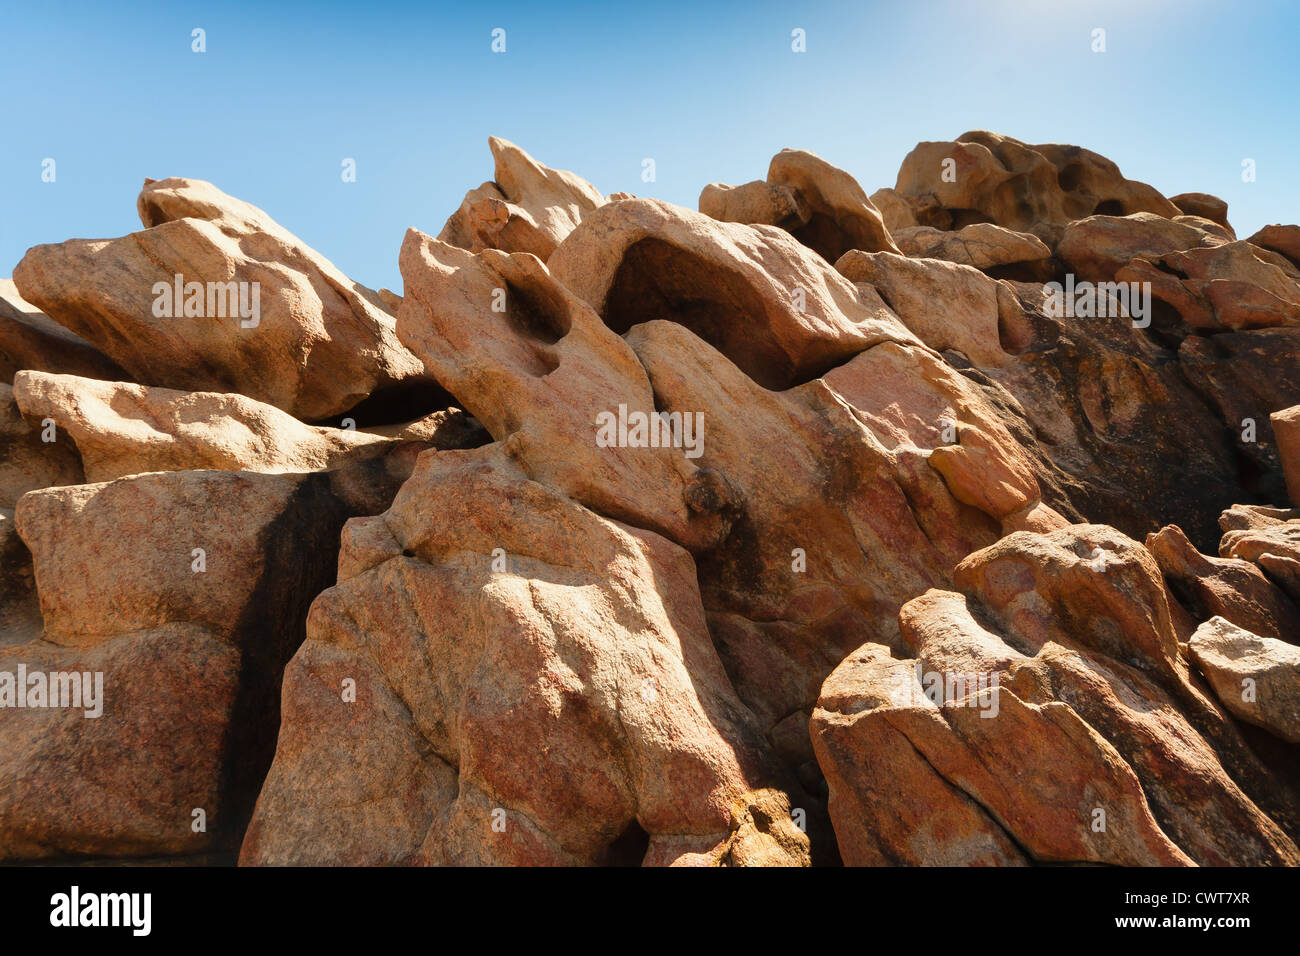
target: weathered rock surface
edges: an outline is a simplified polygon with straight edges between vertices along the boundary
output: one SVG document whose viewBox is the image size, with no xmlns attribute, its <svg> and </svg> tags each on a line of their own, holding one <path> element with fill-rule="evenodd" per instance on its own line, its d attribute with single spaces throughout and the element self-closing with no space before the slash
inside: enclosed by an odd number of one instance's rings
<svg viewBox="0 0 1300 956">
<path fill-rule="evenodd" d="M 1270 416 L 1270 420 L 1277 445 L 1281 465 L 1292 504 L 1300 506 L 1300 405 L 1277 411 Z"/>
<path fill-rule="evenodd" d="M 84 479 L 83 469 L 75 447 L 51 420 L 29 421 L 23 417 L 9 385 L 0 382 L 0 646 L 28 641 L 39 635 L 42 626 L 29 553 L 18 534 L 14 521 L 14 509 L 19 499 L 28 491 L 58 485 L 80 484 Z"/>
<path fill-rule="evenodd" d="M 1270 413 L 1300 404 L 1300 328 L 1277 328 L 1187 336 L 1178 347 L 1179 368 L 1193 387 L 1219 415 L 1240 461 L 1238 482 L 1259 501 L 1283 503 L 1287 495 L 1277 437 L 1273 433 Z"/>
<path fill-rule="evenodd" d="M 23 413 L 31 419 L 50 419 L 73 439 L 89 482 L 100 482 L 146 472 L 214 469 L 271 473 L 324 471 L 352 460 L 377 457 L 389 452 L 401 440 L 354 430 L 306 425 L 274 407 L 231 393 L 189 392 L 34 372 L 21 372 L 15 379 L 14 397 Z M 463 413 L 454 411 L 428 416 L 428 422 L 406 426 L 421 435 L 413 447 L 462 447 L 469 428 Z"/>
<path fill-rule="evenodd" d="M 474 452 L 425 455 L 388 513 L 350 524 L 345 532 L 339 584 L 314 604 L 307 641 L 286 674 L 284 718 L 277 755 L 242 851 L 242 862 L 254 864 L 799 864 L 807 861 L 807 838 L 793 825 L 785 795 L 771 788 L 773 762 L 710 644 L 690 555 L 661 537 L 602 518 L 523 475 L 499 446 Z M 355 701 L 339 692 L 352 680 Z"/>
<path fill-rule="evenodd" d="M 793 713 L 808 714 L 823 678 L 866 634 L 885 644 L 897 643 L 897 610 L 913 593 L 949 580 L 952 567 L 964 554 L 996 539 L 1003 527 L 1053 527 L 1063 519 L 1042 505 L 1030 466 L 988 405 L 929 349 L 894 343 L 876 346 L 817 381 L 781 393 L 764 390 L 679 324 L 653 321 L 635 328 L 627 337 L 649 373 L 660 408 L 671 411 L 702 410 L 709 427 L 701 463 L 723 475 L 737 491 L 741 509 L 727 539 L 700 558 L 700 581 L 711 632 L 741 697 L 771 729 Z"/>
<path fill-rule="evenodd" d="M 229 196 L 204 181 L 177 179 L 147 181 L 137 204 L 146 230 L 113 240 L 75 240 L 32 248 L 14 270 L 14 281 L 25 299 L 106 353 L 140 383 L 186 390 L 237 392 L 278 407 L 303 420 L 321 419 L 347 410 L 375 392 L 425 381 L 424 369 L 396 340 L 394 318 L 385 310 L 377 293 L 358 285 L 257 208 Z M 174 295 L 177 282 L 182 283 L 182 296 Z"/>
<path fill-rule="evenodd" d="M 11 279 L 0 279 L 0 378 L 9 383 L 18 370 L 27 369 L 76 374 L 105 379 L 120 379 L 125 374 L 119 367 L 82 338 L 63 328 L 21 297 Z"/>
<path fill-rule="evenodd" d="M 1209 248 L 1203 247 L 1156 256 L 1139 256 L 1115 274 L 1121 282 L 1150 282 L 1152 295 L 1174 309 L 1185 324 L 1200 329 L 1231 330 L 1292 326 L 1300 326 L 1300 269 L 1283 256 L 1238 240 Z"/>
<path fill-rule="evenodd" d="M 807 223 L 811 217 L 811 212 L 791 186 L 776 185 L 763 181 L 753 181 L 736 187 L 715 183 L 705 186 L 700 195 L 698 206 L 700 212 L 720 221 L 757 225 L 774 225 L 789 231 Z"/>
<path fill-rule="evenodd" d="M 699 213 L 594 187 L 493 138 L 494 180 L 470 192 L 436 239 L 410 229 L 400 250 L 403 294 L 356 285 L 261 211 L 196 180 L 148 181 L 138 203 L 142 233 L 32 249 L 0 297 L 0 781 L 0 859 L 231 855 L 248 864 L 607 864 L 684 865 L 929 864 L 1300 865 L 1297 659 L 1300 636 L 1300 511 L 1284 507 L 1300 481 L 1300 229 L 1274 225 L 1238 242 L 1220 199 L 1191 192 L 1167 199 L 1088 150 L 975 133 L 913 150 L 893 187 L 868 196 L 848 173 L 800 150 L 781 151 L 762 182 L 704 188 Z M 102 696 L 14 708 L 18 673 L 100 675 Z M 176 272 L 201 285 L 195 308 L 169 318 L 152 307 Z M 258 283 L 256 322 L 236 313 L 240 283 Z M 207 283 L 235 293 L 224 315 L 208 315 Z"/>
<path fill-rule="evenodd" d="M 785 229 L 831 264 L 850 250 L 898 252 L 879 210 L 852 176 L 815 155 L 802 150 L 784 149 L 771 160 L 766 182 L 756 181 L 735 188 L 716 183 L 705 187 L 700 196 L 699 209 L 704 214 L 721 221 L 775 226 Z"/>
<path fill-rule="evenodd" d="M 448 220 L 437 239 L 478 253 L 485 249 L 532 253 L 544 261 L 585 216 L 605 202 L 604 197 L 589 183 L 571 172 L 551 169 L 538 162 L 516 145 L 498 137 L 489 137 L 489 144 L 495 163 L 494 180 L 468 192 L 460 207 Z"/>
<path fill-rule="evenodd" d="M 555 278 L 591 305 L 613 331 L 622 334 L 638 323 L 660 319 L 678 322 L 721 351 L 758 384 L 780 390 L 813 379 L 861 351 L 885 340 L 915 341 L 876 297 L 864 297 L 825 261 L 775 227 L 724 223 L 659 201 L 637 200 L 607 205 L 592 215 L 565 241 L 548 264 Z"/>
<path fill-rule="evenodd" d="M 1281 254 L 1295 265 L 1300 266 L 1300 226 L 1292 225 L 1268 224 L 1246 240 L 1252 245 Z"/>
<path fill-rule="evenodd" d="M 1288 510 L 1254 506 L 1238 506 L 1225 511 L 1219 521 L 1224 532 L 1219 549 L 1220 556 L 1227 558 L 1239 558 L 1255 563 L 1296 602 L 1300 602 L 1300 509 Z"/>
<path fill-rule="evenodd" d="M 1184 214 L 1210 220 L 1221 225 L 1232 234 L 1232 238 L 1237 238 L 1227 218 L 1228 203 L 1213 195 L 1197 192 L 1189 192 L 1170 197 L 1170 201 Z"/>
<path fill-rule="evenodd" d="M 1017 232 L 989 223 L 974 223 L 954 232 L 923 226 L 893 230 L 893 237 L 900 250 L 910 257 L 940 259 L 986 271 L 1013 265 L 1045 265 L 1053 252 L 1037 237 L 1028 233 Z"/>
<path fill-rule="evenodd" d="M 1213 687 L 1218 697 L 1233 714 L 1291 743 L 1300 743 L 1300 648 L 1296 644 L 1261 636 L 1244 629 L 1221 617 L 1214 617 L 1200 626 L 1189 642 L 1191 657 Z"/>
<path fill-rule="evenodd" d="M 1068 224 L 1055 250 L 1056 254 L 1079 279 L 1091 282 L 1113 281 L 1119 271 L 1137 257 L 1157 258 L 1191 249 L 1212 248 L 1225 243 L 1228 239 L 1205 228 L 1209 223 L 1167 218 L 1150 213 L 1137 213 L 1126 216 L 1091 216 Z"/>
<path fill-rule="evenodd" d="M 811 724 L 812 739 L 831 786 L 830 809 L 842 850 L 850 863 L 1014 864 L 1024 862 L 1103 862 L 1147 865 L 1277 863 L 1295 865 L 1300 859 L 1294 836 L 1297 796 L 1276 782 L 1228 720 L 1191 680 L 1179 653 L 1158 568 L 1145 549 L 1109 528 L 1077 525 L 1044 535 L 1016 533 L 965 559 L 955 571 L 956 591 L 930 591 L 906 605 L 899 618 L 910 659 L 896 659 L 870 644 L 858 650 L 829 678 Z"/>
<path fill-rule="evenodd" d="M 951 221 L 940 228 L 960 228 L 975 222 L 991 222 L 1017 231 L 1032 232 L 1052 245 L 1064 224 L 1093 215 L 1127 215 L 1144 211 L 1171 218 L 1180 214 L 1179 208 L 1148 185 L 1125 179 L 1114 163 L 1084 148 L 1052 144 L 1031 146 L 1009 137 L 981 130 L 963 134 L 954 142 L 921 142 L 903 161 L 894 190 L 915 203 L 933 202 L 950 214 Z"/>
<path fill-rule="evenodd" d="M 864 283 L 871 287 L 921 340 L 936 350 L 955 350 L 980 367 L 1003 365 L 1009 357 L 1002 346 L 1000 331 L 1015 321 L 1020 310 L 1012 295 L 975 268 L 937 258 L 912 259 L 888 253 L 869 253 L 855 250 L 848 253 L 835 263 L 837 271 L 854 283 Z M 943 303 L 943 308 L 934 308 L 937 302 Z"/>
<path fill-rule="evenodd" d="M 29 859 L 54 856 L 183 854 L 237 845 L 275 744 L 281 669 L 302 640 L 308 604 L 332 581 L 339 530 L 349 516 L 381 511 L 411 469 L 413 454 L 395 454 L 332 472 L 309 475 L 265 475 L 246 472 L 186 471 L 31 491 L 18 502 L 16 526 L 32 556 L 44 630 L 34 639 L 0 648 L 0 672 L 75 672 L 102 675 L 101 715 L 74 707 L 0 708 L 0 773 L 15 784 L 0 791 L 0 859 Z"/>
<path fill-rule="evenodd" d="M 551 485 L 604 514 L 664 533 L 690 547 L 706 547 L 727 532 L 731 503 L 724 483 L 686 458 L 686 447 L 629 448 L 597 443 L 601 413 L 617 416 L 628 410 L 647 416 L 656 411 L 647 375 L 626 342 L 607 328 L 587 304 L 554 278 L 535 256 L 486 250 L 478 256 L 411 230 L 403 244 L 400 262 L 407 292 L 399 319 L 399 335 L 533 479 Z"/>
<path fill-rule="evenodd" d="M 1173 593 L 1199 623 L 1216 616 L 1264 637 L 1300 640 L 1300 610 L 1254 563 L 1236 558 L 1218 558 L 1199 553 L 1178 527 L 1170 525 L 1147 537 L 1146 547 L 1156 559 Z"/>
</svg>

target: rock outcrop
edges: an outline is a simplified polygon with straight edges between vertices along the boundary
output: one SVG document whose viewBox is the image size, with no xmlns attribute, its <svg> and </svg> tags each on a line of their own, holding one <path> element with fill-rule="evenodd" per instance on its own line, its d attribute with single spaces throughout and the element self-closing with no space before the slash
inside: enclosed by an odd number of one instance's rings
<svg viewBox="0 0 1300 956">
<path fill-rule="evenodd" d="M 869 194 L 846 172 L 803 150 L 781 150 L 760 182 L 703 188 L 698 211 L 596 188 L 493 137 L 494 179 L 471 191 L 435 237 L 411 227 L 400 244 L 401 293 L 361 287 L 260 210 L 195 179 L 148 180 L 138 202 L 140 233 L 32 248 L 0 291 L 0 777 L 0 860 L 204 859 L 253 865 L 1300 865 L 1300 417 L 1300 226 L 1271 225 L 1239 241 L 1223 201 L 1203 192 L 1164 196 L 1088 150 L 977 132 L 913 149 L 893 186 Z"/>
<path fill-rule="evenodd" d="M 1300 646 L 1254 634 L 1220 617 L 1214 617 L 1200 626 L 1189 642 L 1190 653 L 1197 666 L 1210 682 L 1219 698 L 1229 710 L 1243 720 L 1261 727 L 1291 743 L 1300 743 Z"/>
<path fill-rule="evenodd" d="M 448 220 L 438 237 L 442 241 L 477 253 L 487 249 L 530 253 L 545 261 L 560 243 L 581 221 L 583 217 L 605 203 L 605 199 L 592 185 L 571 172 L 551 169 L 538 162 L 513 143 L 497 137 L 489 137 L 489 145 L 495 164 L 494 179 L 469 192 L 459 208 Z"/>
<path fill-rule="evenodd" d="M 1300 797 L 1275 778 L 1213 701 L 1191 679 L 1178 645 L 1156 563 L 1140 545 L 1102 526 L 1074 526 L 1044 535 L 1020 532 L 966 558 L 956 570 L 957 591 L 929 591 L 905 606 L 899 621 L 908 656 L 900 659 L 869 643 L 847 658 L 827 682 L 812 721 L 812 737 L 831 788 L 830 811 L 847 862 L 963 865 L 1080 862 L 1138 865 L 1299 864 L 1294 834 Z"/>
<path fill-rule="evenodd" d="M 373 393 L 427 381 L 423 367 L 396 339 L 395 322 L 376 293 L 355 283 L 259 209 L 227 195 L 204 181 L 177 178 L 146 182 L 137 204 L 144 230 L 116 240 L 75 240 L 32 248 L 14 270 L 14 281 L 23 297 L 59 323 L 94 344 L 142 384 L 197 391 L 237 392 L 277 407 L 309 422 L 350 410 Z"/>
</svg>

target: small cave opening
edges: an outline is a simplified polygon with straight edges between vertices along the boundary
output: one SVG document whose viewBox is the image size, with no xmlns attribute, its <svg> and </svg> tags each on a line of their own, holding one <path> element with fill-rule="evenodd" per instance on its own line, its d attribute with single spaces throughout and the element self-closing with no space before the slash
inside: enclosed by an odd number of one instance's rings
<svg viewBox="0 0 1300 956">
<path fill-rule="evenodd" d="M 994 222 L 992 218 L 978 210 L 963 208 L 955 208 L 949 210 L 951 217 L 951 230 L 956 231 L 970 225 Z"/>
<path fill-rule="evenodd" d="M 612 867 L 640 867 L 649 848 L 650 836 L 634 819 L 623 832 L 609 845 L 602 865 Z"/>
<path fill-rule="evenodd" d="M 816 252 L 829 263 L 833 264 L 846 252 L 855 246 L 845 238 L 844 232 L 831 216 L 815 211 L 804 225 L 788 230 L 800 243 Z"/>
<path fill-rule="evenodd" d="M 310 423 L 338 428 L 351 427 L 362 429 L 401 424 L 453 407 L 464 408 L 450 392 L 431 379 L 402 383 L 378 389 L 347 411 L 329 418 Z M 352 422 L 352 426 L 344 426 L 347 420 Z"/>
<path fill-rule="evenodd" d="M 1069 162 L 1059 169 L 1057 176 L 1058 184 L 1061 189 L 1068 193 L 1078 189 L 1082 182 L 1084 174 L 1084 166 L 1078 162 Z"/>
<path fill-rule="evenodd" d="M 767 310 L 763 298 L 746 279 L 733 271 L 716 268 L 697 255 L 661 239 L 647 237 L 632 244 L 625 253 L 605 298 L 602 317 L 609 328 L 622 336 L 635 325 L 655 320 L 668 320 L 684 326 L 725 355 L 756 382 L 769 390 L 790 387 L 795 370 L 789 357 L 775 346 L 770 336 L 754 334 L 754 326 L 762 322 Z"/>
<path fill-rule="evenodd" d="M 511 325 L 519 334 L 546 345 L 554 345 L 567 335 L 571 328 L 568 305 L 557 290 L 535 285 L 520 285 L 507 280 L 506 301 L 506 316 Z"/>
</svg>

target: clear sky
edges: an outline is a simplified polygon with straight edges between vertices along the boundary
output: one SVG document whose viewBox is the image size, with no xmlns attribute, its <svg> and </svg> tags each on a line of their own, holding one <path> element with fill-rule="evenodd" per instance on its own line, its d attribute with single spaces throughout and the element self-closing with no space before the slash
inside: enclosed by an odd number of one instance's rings
<svg viewBox="0 0 1300 956">
<path fill-rule="evenodd" d="M 853 2 L 428 3 L 364 2 L 83 3 L 6 1 L 0 19 L 3 136 L 0 142 L 0 276 L 7 276 L 29 246 L 76 237 L 111 238 L 140 228 L 133 205 L 144 176 L 202 178 L 262 208 L 361 283 L 401 289 L 396 255 L 408 225 L 435 234 L 469 189 L 492 177 L 487 136 L 503 135 L 551 166 L 574 170 L 605 192 L 623 190 L 694 207 L 703 184 L 763 179 L 770 156 L 785 146 L 807 149 L 850 171 L 869 192 L 894 182 L 901 159 L 918 140 L 950 140 L 968 129 L 987 128 L 1030 142 L 1069 142 L 1096 150 L 1165 193 L 1208 191 L 1229 201 L 1229 217 L 1243 238 L 1265 223 L 1300 221 L 1300 2 L 1171 0 L 1084 3 L 1065 0 L 901 0 L 895 3 Z M 206 53 L 191 52 L 193 28 L 206 30 Z M 1106 29 L 1106 53 L 1092 53 L 1092 30 Z M 656 182 L 641 182 L 643 158 L 655 159 Z M 340 179 L 343 159 L 356 160 L 357 182 Z M 493 53 L 491 31 L 506 30 L 506 53 Z M 791 51 L 793 29 L 806 31 L 806 53 Z M 1256 160 L 1256 182 L 1241 181 L 1244 158 Z M 56 182 L 41 182 L 44 159 L 55 159 Z"/>
</svg>

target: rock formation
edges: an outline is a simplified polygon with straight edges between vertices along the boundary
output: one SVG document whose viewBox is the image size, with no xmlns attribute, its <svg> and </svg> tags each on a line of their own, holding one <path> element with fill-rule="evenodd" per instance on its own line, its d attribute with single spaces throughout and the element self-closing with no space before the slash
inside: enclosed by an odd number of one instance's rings
<svg viewBox="0 0 1300 956">
<path fill-rule="evenodd" d="M 1300 865 L 1300 226 L 1272 225 L 1239 240 L 1222 199 L 1200 192 L 1166 197 L 1089 150 L 977 132 L 913 149 L 893 185 L 869 195 L 846 170 L 799 149 L 776 154 L 763 181 L 704 187 L 697 211 L 597 188 L 493 137 L 494 179 L 469 192 L 435 238 L 420 222 L 394 243 L 402 294 L 360 286 L 257 208 L 196 179 L 148 180 L 137 204 L 143 230 L 118 240 L 76 240 L 30 249 L 0 294 L 0 780 L 0 861 L 170 858 L 256 865 Z"/>
</svg>

